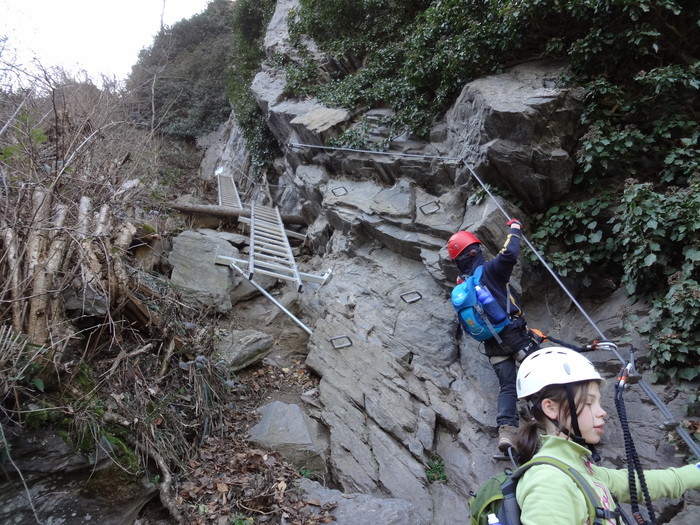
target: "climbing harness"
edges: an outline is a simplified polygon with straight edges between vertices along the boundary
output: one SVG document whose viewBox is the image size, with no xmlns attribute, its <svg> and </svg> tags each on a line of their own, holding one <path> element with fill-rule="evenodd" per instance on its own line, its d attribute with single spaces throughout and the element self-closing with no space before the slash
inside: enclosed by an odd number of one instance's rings
<svg viewBox="0 0 700 525">
<path fill-rule="evenodd" d="M 447 156 L 437 156 L 396 152 L 378 151 L 353 148 L 333 147 L 289 142 L 288 146 L 292 148 L 304 149 L 304 148 L 363 153 L 371 155 L 383 155 L 395 157 L 403 157 L 450 161 L 464 165 L 489 196 L 506 219 L 511 219 L 487 186 L 464 159 Z M 609 350 L 615 354 L 620 362 L 624 365 L 625 361 L 619 353 L 616 345 L 609 342 L 599 328 L 565 285 L 523 233 L 522 239 L 546 269 L 587 321 L 600 337 L 600 341 L 593 344 L 601 345 L 597 349 Z M 660 428 L 674 428 L 695 456 L 700 458 L 700 447 L 685 429 L 678 425 L 673 416 L 663 402 L 640 376 L 637 383 L 657 407 L 666 419 Z M 633 366 L 629 372 L 634 371 Z M 554 342 L 551 336 L 549 339 Z"/>
</svg>

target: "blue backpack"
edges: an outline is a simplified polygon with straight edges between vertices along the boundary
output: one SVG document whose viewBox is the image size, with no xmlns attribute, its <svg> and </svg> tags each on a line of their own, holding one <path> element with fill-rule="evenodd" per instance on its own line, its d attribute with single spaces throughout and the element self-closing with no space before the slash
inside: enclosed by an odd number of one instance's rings
<svg viewBox="0 0 700 525">
<path fill-rule="evenodd" d="M 474 273 L 465 281 L 454 287 L 451 293 L 451 301 L 458 315 L 459 321 L 465 332 L 478 341 L 484 341 L 494 337 L 500 344 L 501 340 L 498 335 L 510 322 L 510 318 L 494 299 L 485 287 L 480 285 L 480 280 L 484 266 L 479 266 Z M 477 286 L 480 293 L 481 297 L 477 297 Z"/>
</svg>

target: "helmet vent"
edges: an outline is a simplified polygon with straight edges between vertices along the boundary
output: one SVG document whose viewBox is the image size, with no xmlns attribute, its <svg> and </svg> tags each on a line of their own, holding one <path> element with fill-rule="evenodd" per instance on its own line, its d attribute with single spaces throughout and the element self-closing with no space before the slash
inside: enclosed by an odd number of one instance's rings
<svg viewBox="0 0 700 525">
<path fill-rule="evenodd" d="M 568 363 L 564 363 L 563 365 L 566 373 L 568 374 L 566 375 L 571 375 L 571 371 L 570 367 Z"/>
</svg>

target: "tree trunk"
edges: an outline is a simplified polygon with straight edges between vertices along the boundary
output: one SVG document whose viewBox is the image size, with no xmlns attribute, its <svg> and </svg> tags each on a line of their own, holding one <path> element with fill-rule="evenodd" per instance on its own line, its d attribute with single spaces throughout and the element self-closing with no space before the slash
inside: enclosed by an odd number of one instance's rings
<svg viewBox="0 0 700 525">
<path fill-rule="evenodd" d="M 47 274 L 46 263 L 51 254 L 47 252 L 50 211 L 52 199 L 51 194 L 40 188 L 36 188 L 33 197 L 33 211 L 34 216 L 27 242 L 27 270 L 26 274 L 27 282 L 31 284 L 31 292 L 29 306 L 29 313 L 25 332 L 31 342 L 41 345 L 46 345 L 49 341 L 50 330 L 48 316 L 49 293 L 50 281 Z"/>
<path fill-rule="evenodd" d="M 250 210 L 233 208 L 216 205 L 200 205 L 190 204 L 170 203 L 169 206 L 174 209 L 182 212 L 206 214 L 221 217 L 233 218 L 244 217 L 250 217 Z M 282 223 L 297 225 L 306 226 L 307 224 L 303 217 L 298 215 L 286 215 L 281 215 Z"/>
<path fill-rule="evenodd" d="M 20 265 L 16 235 L 13 229 L 8 227 L 3 231 L 4 242 L 9 274 L 9 292 L 11 300 L 11 314 L 13 331 L 18 334 L 23 333 L 23 321 L 22 308 L 24 304 L 20 297 Z"/>
</svg>

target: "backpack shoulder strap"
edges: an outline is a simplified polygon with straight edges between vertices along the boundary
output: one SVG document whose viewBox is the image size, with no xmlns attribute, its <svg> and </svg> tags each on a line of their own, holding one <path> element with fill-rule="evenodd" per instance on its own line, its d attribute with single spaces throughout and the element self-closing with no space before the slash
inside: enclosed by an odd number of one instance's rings
<svg viewBox="0 0 700 525">
<path fill-rule="evenodd" d="M 551 465 L 566 473 L 584 494 L 590 519 L 591 525 L 602 525 L 604 520 L 609 519 L 619 523 L 620 516 L 618 512 L 612 511 L 604 508 L 596 492 L 578 471 L 564 462 L 556 458 L 548 456 L 541 456 L 531 460 L 520 467 L 513 473 L 512 478 L 517 479 L 529 468 L 536 465 Z"/>
<path fill-rule="evenodd" d="M 483 265 L 479 266 L 473 273 L 473 282 L 475 285 L 479 284 L 483 271 Z"/>
</svg>

